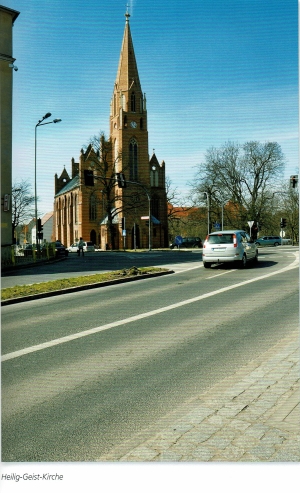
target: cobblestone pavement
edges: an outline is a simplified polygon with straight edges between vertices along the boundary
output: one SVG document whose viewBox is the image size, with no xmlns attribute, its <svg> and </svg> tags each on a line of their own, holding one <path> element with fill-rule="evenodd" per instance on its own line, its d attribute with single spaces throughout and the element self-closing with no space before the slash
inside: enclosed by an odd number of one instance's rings
<svg viewBox="0 0 300 493">
<path fill-rule="evenodd" d="M 300 426 L 299 349 L 299 334 L 296 330 L 292 335 L 281 341 L 275 346 L 248 364 L 233 375 L 214 386 L 204 394 L 188 402 L 178 410 L 164 417 L 158 424 L 155 431 L 149 429 L 130 441 L 125 443 L 98 460 L 103 461 L 158 462 L 172 462 L 177 461 L 200 462 L 224 461 L 231 462 L 300 462 Z"/>
</svg>

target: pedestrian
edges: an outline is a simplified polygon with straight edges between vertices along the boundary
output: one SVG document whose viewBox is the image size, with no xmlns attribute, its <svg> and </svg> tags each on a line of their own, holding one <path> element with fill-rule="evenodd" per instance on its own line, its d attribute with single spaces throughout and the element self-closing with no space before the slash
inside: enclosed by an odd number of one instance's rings
<svg viewBox="0 0 300 493">
<path fill-rule="evenodd" d="M 78 251 L 78 256 L 80 256 L 80 251 L 82 251 L 82 256 L 84 256 L 84 251 L 83 246 L 84 248 L 84 242 L 81 236 L 78 244 L 78 248 L 77 253 Z"/>
</svg>

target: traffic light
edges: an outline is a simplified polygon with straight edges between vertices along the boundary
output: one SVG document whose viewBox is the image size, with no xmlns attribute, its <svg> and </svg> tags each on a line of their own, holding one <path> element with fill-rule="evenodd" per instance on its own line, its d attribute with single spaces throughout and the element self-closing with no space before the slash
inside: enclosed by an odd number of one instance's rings
<svg viewBox="0 0 300 493">
<path fill-rule="evenodd" d="M 43 239 L 43 226 L 40 218 L 38 218 L 37 223 L 37 239 Z"/>
<path fill-rule="evenodd" d="M 37 230 L 38 232 L 42 232 L 43 228 L 43 226 L 41 222 L 41 220 L 42 219 L 38 218 L 37 223 Z"/>
<path fill-rule="evenodd" d="M 292 187 L 292 188 L 296 188 L 296 187 L 298 183 L 298 175 L 293 175 L 291 176 L 290 177 L 290 183 Z"/>
<path fill-rule="evenodd" d="M 287 220 L 285 218 L 281 218 L 280 226 L 282 229 L 286 227 L 287 223 Z"/>
<path fill-rule="evenodd" d="M 123 230 L 127 229 L 125 227 L 125 217 L 122 217 L 122 222 L 121 226 L 122 230 Z"/>
<path fill-rule="evenodd" d="M 124 173 L 117 173 L 116 175 L 118 187 L 121 188 L 126 188 L 126 181 Z"/>
</svg>

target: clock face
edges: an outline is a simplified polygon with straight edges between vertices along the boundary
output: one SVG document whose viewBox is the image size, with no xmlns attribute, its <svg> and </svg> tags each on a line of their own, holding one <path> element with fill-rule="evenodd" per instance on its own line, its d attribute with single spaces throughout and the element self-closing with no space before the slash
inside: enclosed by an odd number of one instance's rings
<svg viewBox="0 0 300 493">
<path fill-rule="evenodd" d="M 134 121 L 133 120 L 130 124 L 132 128 L 136 128 L 137 127 L 137 123 Z"/>
</svg>

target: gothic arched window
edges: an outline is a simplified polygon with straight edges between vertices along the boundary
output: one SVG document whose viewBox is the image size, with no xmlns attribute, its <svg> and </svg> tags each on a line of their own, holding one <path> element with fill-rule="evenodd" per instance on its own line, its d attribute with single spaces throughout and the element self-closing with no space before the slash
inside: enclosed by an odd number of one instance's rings
<svg viewBox="0 0 300 493">
<path fill-rule="evenodd" d="M 74 223 L 77 224 L 78 224 L 78 196 L 76 193 L 74 201 Z"/>
<path fill-rule="evenodd" d="M 96 198 L 94 194 L 91 194 L 90 198 L 89 207 L 89 219 L 92 221 L 96 220 L 97 216 L 97 202 Z"/>
<path fill-rule="evenodd" d="M 137 180 L 138 176 L 138 147 L 137 142 L 135 139 L 131 139 L 130 143 L 129 144 L 129 158 L 130 176 L 130 180 Z"/>
<path fill-rule="evenodd" d="M 136 97 L 134 92 L 132 92 L 131 97 L 131 111 L 134 112 L 136 111 Z"/>
<path fill-rule="evenodd" d="M 155 194 L 152 198 L 151 202 L 151 206 L 152 214 L 156 219 L 159 219 L 159 215 L 160 203 L 159 197 L 156 195 Z"/>
</svg>

